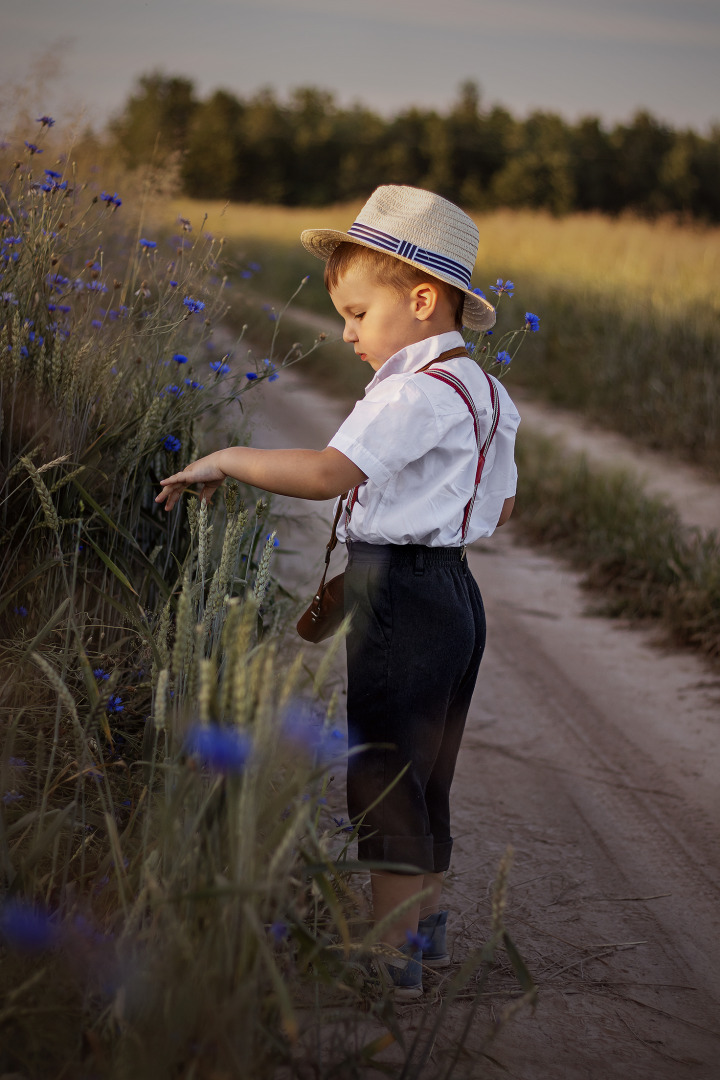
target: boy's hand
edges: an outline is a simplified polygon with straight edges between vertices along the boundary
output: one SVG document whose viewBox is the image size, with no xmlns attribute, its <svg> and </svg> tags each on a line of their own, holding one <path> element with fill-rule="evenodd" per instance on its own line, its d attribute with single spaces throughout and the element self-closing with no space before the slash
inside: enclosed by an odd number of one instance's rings
<svg viewBox="0 0 720 1080">
<path fill-rule="evenodd" d="M 209 502 L 214 492 L 225 481 L 226 475 L 216 462 L 215 455 L 209 455 L 192 463 L 180 472 L 160 481 L 163 489 L 154 501 L 158 503 L 165 502 L 165 511 L 171 510 L 177 502 L 185 489 L 192 484 L 203 484 L 199 499 Z"/>
</svg>

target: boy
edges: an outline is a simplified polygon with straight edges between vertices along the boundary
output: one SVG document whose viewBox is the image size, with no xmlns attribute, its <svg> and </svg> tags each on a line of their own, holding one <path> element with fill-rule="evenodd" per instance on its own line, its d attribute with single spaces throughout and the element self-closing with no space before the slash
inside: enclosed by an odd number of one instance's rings
<svg viewBox="0 0 720 1080">
<path fill-rule="evenodd" d="M 354 614 L 347 642 L 349 747 L 375 744 L 348 760 L 348 809 L 352 819 L 363 818 L 358 841 L 359 859 L 415 867 L 415 874 L 378 869 L 371 872 L 374 918 L 379 922 L 405 901 L 408 906 L 382 937 L 404 955 L 386 966 L 400 999 L 422 994 L 421 963 L 439 968 L 450 963 L 445 944 L 447 913 L 440 905 L 443 876 L 450 860 L 449 792 L 460 742 L 485 642 L 485 619 L 480 593 L 464 558 L 465 544 L 492 533 L 512 512 L 516 481 L 513 451 L 519 415 L 503 387 L 484 373 L 466 354 L 460 328 L 486 329 L 494 324 L 495 309 L 469 286 L 480 234 L 471 219 L 449 201 L 420 189 L 391 185 L 377 188 L 347 233 L 324 229 L 306 230 L 300 239 L 308 250 L 326 261 L 325 281 L 333 304 L 346 323 L 343 338 L 375 373 L 362 399 L 324 450 L 257 450 L 237 446 L 211 454 L 164 481 L 158 500 L 171 509 L 189 483 L 202 483 L 201 497 L 208 500 L 227 475 L 275 493 L 320 500 L 349 492 L 337 538 L 347 541 L 346 609 Z"/>
</svg>

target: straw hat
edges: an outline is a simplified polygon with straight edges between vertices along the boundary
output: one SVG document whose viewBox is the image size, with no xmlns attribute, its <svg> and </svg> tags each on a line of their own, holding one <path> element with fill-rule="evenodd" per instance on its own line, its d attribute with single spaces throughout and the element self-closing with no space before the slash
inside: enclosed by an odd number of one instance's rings
<svg viewBox="0 0 720 1080">
<path fill-rule="evenodd" d="M 476 260 L 479 240 L 478 230 L 471 218 L 451 202 L 431 192 L 409 186 L 385 185 L 375 190 L 347 232 L 330 229 L 307 229 L 302 232 L 301 241 L 307 250 L 317 257 L 326 260 L 341 242 L 351 242 L 389 254 L 465 292 L 462 320 L 465 325 L 474 330 L 487 330 L 495 323 L 495 309 L 488 301 L 473 291 L 470 286 L 471 274 Z"/>
</svg>

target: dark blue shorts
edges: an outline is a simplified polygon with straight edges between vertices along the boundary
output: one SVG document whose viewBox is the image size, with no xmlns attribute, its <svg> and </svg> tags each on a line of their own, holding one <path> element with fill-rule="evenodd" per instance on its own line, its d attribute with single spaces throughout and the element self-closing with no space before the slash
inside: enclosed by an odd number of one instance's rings
<svg viewBox="0 0 720 1080">
<path fill-rule="evenodd" d="M 350 749 L 369 743 L 382 744 L 349 756 L 347 790 L 349 816 L 356 821 L 365 814 L 358 837 L 359 859 L 410 864 L 420 872 L 441 872 L 449 867 L 452 844 L 450 829 L 449 794 L 464 726 L 485 644 L 485 616 L 479 589 L 459 549 L 430 548 L 417 545 L 387 546 L 348 542 L 349 557 L 345 578 L 345 609 L 354 614 L 347 642 L 348 682 L 348 728 Z M 406 771 L 388 794 L 381 796 L 406 765 Z"/>
</svg>

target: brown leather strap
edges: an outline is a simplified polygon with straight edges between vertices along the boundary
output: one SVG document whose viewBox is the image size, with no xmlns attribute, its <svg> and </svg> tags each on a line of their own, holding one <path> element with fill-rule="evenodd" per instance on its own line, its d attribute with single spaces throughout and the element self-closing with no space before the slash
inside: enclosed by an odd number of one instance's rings
<svg viewBox="0 0 720 1080">
<path fill-rule="evenodd" d="M 330 540 L 326 546 L 325 561 L 325 565 L 321 581 L 316 594 L 314 600 L 319 603 L 324 587 L 327 573 L 330 561 L 331 554 L 337 544 L 337 528 L 342 511 L 344 501 L 347 497 L 348 491 L 340 496 L 332 527 Z"/>
<path fill-rule="evenodd" d="M 326 559 L 325 557 L 326 566 L 329 562 L 331 553 L 337 544 L 337 537 L 336 533 L 342 510 L 344 500 L 347 498 L 348 492 L 346 492 L 340 496 L 338 505 L 332 527 L 330 540 L 327 545 L 326 550 Z"/>
<path fill-rule="evenodd" d="M 464 347 L 456 347 L 455 349 L 449 350 L 429 362 L 412 374 L 423 372 L 435 364 L 444 362 L 451 359 L 458 358 L 462 356 L 466 357 L 470 359 L 469 355 Z"/>
</svg>

